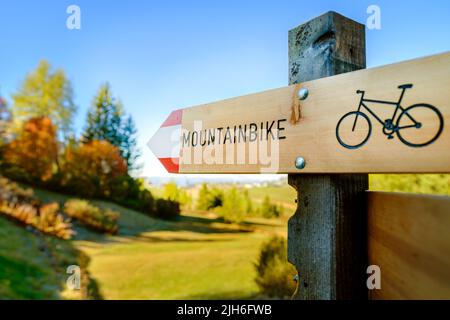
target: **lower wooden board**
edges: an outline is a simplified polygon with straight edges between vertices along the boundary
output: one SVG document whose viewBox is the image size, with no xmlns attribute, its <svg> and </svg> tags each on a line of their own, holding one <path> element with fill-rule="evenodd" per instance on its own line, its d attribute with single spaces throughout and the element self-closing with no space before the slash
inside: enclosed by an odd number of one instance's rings
<svg viewBox="0 0 450 320">
<path fill-rule="evenodd" d="M 368 203 L 369 265 L 379 265 L 381 272 L 381 290 L 369 290 L 369 298 L 374 299 L 450 299 L 450 197 L 442 196 L 419 195 L 395 193 L 368 192 Z"/>
<path fill-rule="evenodd" d="M 175 111 L 148 144 L 169 171 L 181 173 L 384 173 L 427 172 L 450 172 L 450 52 L 382 67 L 352 72 L 264 92 Z M 419 104 L 400 117 L 400 109 L 392 121 L 385 121 L 393 117 L 395 106 L 380 102 L 398 102 L 403 91 L 402 109 Z M 363 107 L 359 110 L 365 115 L 345 114 L 357 110 L 362 96 L 364 90 L 365 104 L 372 112 Z M 300 102 L 296 93 L 302 88 L 308 89 L 308 97 Z M 307 165 L 302 169 L 295 168 L 296 157 L 302 157 Z M 397 132 L 391 130 L 397 125 L 405 128 Z M 358 119 L 353 131 L 353 125 L 356 118 Z M 410 114 L 417 123 L 411 121 Z"/>
</svg>

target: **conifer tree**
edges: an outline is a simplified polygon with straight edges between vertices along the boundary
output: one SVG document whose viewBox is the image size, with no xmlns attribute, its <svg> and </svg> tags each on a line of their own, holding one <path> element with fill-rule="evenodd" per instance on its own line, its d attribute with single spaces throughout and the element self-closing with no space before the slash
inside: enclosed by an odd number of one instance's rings
<svg viewBox="0 0 450 320">
<path fill-rule="evenodd" d="M 87 122 L 85 130 L 83 134 L 82 141 L 86 143 L 95 140 L 104 140 L 119 148 L 122 157 L 126 162 L 130 170 L 139 168 L 136 161 L 140 154 L 136 147 L 137 143 L 136 135 L 137 131 L 131 116 L 126 116 L 123 111 L 123 107 L 121 102 L 113 96 L 109 84 L 105 83 L 100 88 L 97 94 L 94 98 L 92 106 L 88 112 L 87 117 Z"/>
<path fill-rule="evenodd" d="M 122 130 L 122 144 L 121 149 L 123 153 L 122 155 L 125 160 L 127 164 L 129 169 L 138 170 L 142 166 L 137 163 L 137 159 L 141 156 L 141 154 L 137 147 L 137 130 L 133 119 L 130 114 L 126 119 L 123 125 Z"/>
</svg>

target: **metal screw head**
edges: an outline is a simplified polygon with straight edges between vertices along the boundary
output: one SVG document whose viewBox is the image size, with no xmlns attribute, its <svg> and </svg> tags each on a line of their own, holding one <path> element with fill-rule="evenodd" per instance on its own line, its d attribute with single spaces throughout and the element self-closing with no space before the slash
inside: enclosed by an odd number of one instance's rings
<svg viewBox="0 0 450 320">
<path fill-rule="evenodd" d="M 301 100 L 305 100 L 308 96 L 309 92 L 307 88 L 302 88 L 298 91 L 298 95 L 297 93 L 299 99 Z"/>
<path fill-rule="evenodd" d="M 297 169 L 301 169 L 305 168 L 306 163 L 304 158 L 302 157 L 297 157 L 295 161 L 295 166 Z"/>
</svg>

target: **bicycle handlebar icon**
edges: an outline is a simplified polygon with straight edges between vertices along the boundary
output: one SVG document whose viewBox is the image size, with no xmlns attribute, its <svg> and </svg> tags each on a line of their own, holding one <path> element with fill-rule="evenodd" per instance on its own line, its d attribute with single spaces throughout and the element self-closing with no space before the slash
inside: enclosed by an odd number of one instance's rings
<svg viewBox="0 0 450 320">
<path fill-rule="evenodd" d="M 411 89 L 414 84 L 404 84 L 397 87 L 402 90 L 398 102 L 369 99 L 364 99 L 365 91 L 357 89 L 356 93 L 361 95 L 358 110 L 346 113 L 338 122 L 336 128 L 336 136 L 339 143 L 344 147 L 350 149 L 356 149 L 362 146 L 369 140 L 372 130 L 372 124 L 368 116 L 360 109 L 365 108 L 382 126 L 382 132 L 386 135 L 388 139 L 393 139 L 395 133 L 400 141 L 406 145 L 412 147 L 424 147 L 434 142 L 442 133 L 444 122 L 443 116 L 437 108 L 429 104 L 424 103 L 416 104 L 403 109 L 401 102 L 407 89 Z M 383 121 L 365 104 L 372 103 L 396 106 L 392 117 Z M 347 121 L 350 121 L 351 129 L 350 134 L 355 133 L 360 133 L 363 137 L 343 137 L 349 130 L 342 129 Z M 439 125 L 434 128 L 425 128 L 422 121 L 427 119 L 427 124 L 433 122 Z M 357 129 L 358 118 L 362 119 L 366 125 L 367 129 Z M 422 137 L 414 133 L 422 129 L 423 133 L 427 133 Z M 413 133 L 413 137 L 408 136 Z"/>
</svg>

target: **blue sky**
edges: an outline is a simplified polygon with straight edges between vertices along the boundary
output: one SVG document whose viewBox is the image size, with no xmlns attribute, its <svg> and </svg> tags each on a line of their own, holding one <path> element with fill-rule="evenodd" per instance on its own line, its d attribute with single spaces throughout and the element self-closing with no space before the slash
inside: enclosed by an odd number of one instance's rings
<svg viewBox="0 0 450 320">
<path fill-rule="evenodd" d="M 79 108 L 75 124 L 76 131 L 80 133 L 84 123 L 87 108 L 101 83 L 109 81 L 113 91 L 123 102 L 126 110 L 134 116 L 139 132 L 139 143 L 143 153 L 143 175 L 166 175 L 165 170 L 144 145 L 171 111 L 175 109 L 287 85 L 287 30 L 331 9 L 362 23 L 368 18 L 367 7 L 373 3 L 381 8 L 381 30 L 367 30 L 367 66 L 372 67 L 450 50 L 450 0 L 369 1 L 343 0 L 339 1 L 317 0 L 311 1 L 257 0 L 192 1 L 58 0 L 0 0 L 0 93 L 9 100 L 28 71 L 33 70 L 41 59 L 47 59 L 55 67 L 63 67 L 72 82 L 75 93 L 75 101 Z M 66 7 L 76 3 L 81 9 L 81 30 L 67 30 L 66 25 Z"/>
</svg>

